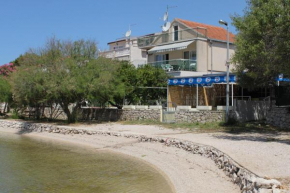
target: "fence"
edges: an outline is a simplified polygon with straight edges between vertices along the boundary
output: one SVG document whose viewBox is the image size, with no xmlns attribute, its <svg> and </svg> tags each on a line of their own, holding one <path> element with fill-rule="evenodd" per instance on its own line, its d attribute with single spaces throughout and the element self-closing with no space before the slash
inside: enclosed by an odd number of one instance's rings
<svg viewBox="0 0 290 193">
<path fill-rule="evenodd" d="M 231 117 L 241 122 L 250 121 L 254 121 L 266 119 L 266 117 L 270 107 L 270 101 L 251 101 L 239 100 L 235 100 L 234 109 L 231 113 Z"/>
</svg>

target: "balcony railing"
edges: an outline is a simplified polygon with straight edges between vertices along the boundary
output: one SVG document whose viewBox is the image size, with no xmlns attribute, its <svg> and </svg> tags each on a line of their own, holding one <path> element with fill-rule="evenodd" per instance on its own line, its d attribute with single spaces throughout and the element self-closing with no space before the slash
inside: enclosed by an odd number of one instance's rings
<svg viewBox="0 0 290 193">
<path fill-rule="evenodd" d="M 113 50 L 102 52 L 99 54 L 102 56 L 109 58 L 122 57 L 120 56 L 130 55 L 130 48 L 128 47 L 123 48 L 114 50 Z"/>
<path fill-rule="evenodd" d="M 199 28 L 190 28 L 173 32 L 164 32 L 160 34 L 155 35 L 143 36 L 138 38 L 138 47 L 143 47 L 160 45 L 161 44 L 173 42 L 180 41 L 188 40 L 196 38 L 206 38 L 207 36 L 207 29 L 205 28 L 201 28 L 197 27 Z"/>
<path fill-rule="evenodd" d="M 174 60 L 170 60 L 162 61 L 152 62 L 148 63 L 148 64 L 153 66 L 157 68 L 161 68 L 165 70 L 166 71 L 196 71 L 197 69 L 197 64 L 196 60 L 180 59 L 176 59 Z"/>
</svg>

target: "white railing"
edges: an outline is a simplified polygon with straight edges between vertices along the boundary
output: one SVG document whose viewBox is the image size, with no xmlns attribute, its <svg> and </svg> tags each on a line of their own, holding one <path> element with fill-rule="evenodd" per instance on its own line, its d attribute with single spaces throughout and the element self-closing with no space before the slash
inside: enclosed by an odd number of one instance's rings
<svg viewBox="0 0 290 193">
<path fill-rule="evenodd" d="M 105 57 L 108 58 L 112 58 L 119 57 L 127 55 L 130 55 L 130 49 L 131 48 L 128 47 L 124 48 L 113 50 L 102 52 L 101 51 L 100 55 Z"/>
</svg>

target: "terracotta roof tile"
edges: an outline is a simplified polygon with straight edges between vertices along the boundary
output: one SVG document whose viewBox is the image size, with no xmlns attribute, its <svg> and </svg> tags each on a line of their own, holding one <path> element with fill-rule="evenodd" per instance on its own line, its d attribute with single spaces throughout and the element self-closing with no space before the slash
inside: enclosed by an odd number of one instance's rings
<svg viewBox="0 0 290 193">
<path fill-rule="evenodd" d="M 182 23 L 191 28 L 195 28 L 200 27 L 205 28 L 207 29 L 207 36 L 208 38 L 213 39 L 225 41 L 227 41 L 227 31 L 225 28 L 221 27 L 204 24 L 190 21 L 177 18 L 176 19 L 176 20 Z M 229 34 L 230 38 L 230 42 L 234 42 L 235 35 L 230 32 Z M 206 33 L 205 31 L 198 31 L 204 35 L 206 35 L 205 33 Z"/>
</svg>

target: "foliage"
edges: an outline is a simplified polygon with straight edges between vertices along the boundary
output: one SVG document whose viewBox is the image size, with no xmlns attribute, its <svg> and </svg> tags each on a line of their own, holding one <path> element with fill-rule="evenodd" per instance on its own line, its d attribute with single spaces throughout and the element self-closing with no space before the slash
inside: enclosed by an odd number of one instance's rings
<svg viewBox="0 0 290 193">
<path fill-rule="evenodd" d="M 150 65 L 145 65 L 143 66 L 138 68 L 137 71 L 138 82 L 137 83 L 138 89 L 138 95 L 142 104 L 146 104 L 151 100 L 160 100 L 166 98 L 166 89 L 161 89 L 163 86 L 163 88 L 167 86 L 168 75 L 167 74 L 164 70 L 160 68 L 156 68 Z M 155 87 L 153 88 L 147 88 L 149 87 Z"/>
<path fill-rule="evenodd" d="M 167 87 L 167 82 L 168 76 L 165 71 L 161 69 L 157 69 L 150 65 L 145 65 L 138 68 L 126 61 L 123 61 L 119 70 L 118 71 L 116 76 L 120 78 L 120 81 L 124 82 L 125 90 L 125 96 L 120 96 L 114 97 L 114 101 L 120 106 L 122 105 L 125 99 L 128 104 L 134 104 L 139 103 L 144 104 L 148 104 L 148 101 L 156 100 L 160 100 L 166 98 L 166 89 L 151 88 L 154 87 Z"/>
<path fill-rule="evenodd" d="M 267 87 L 271 84 L 273 84 L 280 73 L 284 73 L 284 76 L 290 77 L 289 59 L 290 57 L 290 35 L 289 31 L 290 25 L 290 0 L 248 0 L 248 7 L 244 12 L 244 16 L 237 15 L 232 17 L 234 25 L 238 31 L 235 42 L 236 46 L 236 51 L 233 60 L 236 65 L 236 70 L 240 80 L 239 81 L 242 86 L 250 88 L 261 87 Z"/>
<path fill-rule="evenodd" d="M 11 79 L 14 99 L 20 106 L 28 106 L 33 107 L 39 111 L 40 107 L 49 106 L 55 104 L 59 104 L 68 117 L 68 122 L 76 122 L 77 113 L 84 101 L 92 99 L 96 99 L 101 102 L 110 100 L 115 96 L 123 95 L 123 84 L 117 79 L 113 78 L 119 66 L 117 62 L 103 58 L 96 59 L 96 54 L 97 48 L 95 42 L 90 40 L 66 41 L 62 41 L 52 38 L 47 42 L 46 46 L 38 50 L 33 50 L 23 55 L 16 73 L 14 73 Z"/>
<path fill-rule="evenodd" d="M 13 63 L 8 63 L 10 64 L 5 64 L 1 66 L 0 67 L 0 76 L 4 76 L 6 77 L 11 73 L 15 71 L 15 67 Z"/>
<path fill-rule="evenodd" d="M 6 78 L 2 76 L 0 76 L 0 102 L 9 102 L 11 97 L 11 88 L 9 83 L 7 79 L 8 78 Z"/>
<path fill-rule="evenodd" d="M 5 111 L 9 110 L 9 103 L 11 103 L 12 99 L 11 87 L 8 80 L 9 76 L 15 71 L 15 67 L 12 62 L 8 64 L 5 64 L 1 66 L 0 67 L 0 104 L 1 102 L 5 102 L 4 112 Z"/>
<path fill-rule="evenodd" d="M 77 117 L 78 111 L 84 102 L 96 103 L 103 106 L 106 102 L 121 109 L 125 98 L 130 103 L 143 102 L 143 104 L 150 100 L 160 99 L 166 96 L 165 90 L 151 89 L 144 89 L 144 87 L 166 87 L 167 75 L 162 69 L 157 69 L 148 65 L 137 69 L 127 61 L 121 61 L 113 60 L 101 57 L 96 58 L 97 47 L 95 42 L 90 40 L 66 41 L 62 41 L 55 38 L 51 38 L 44 47 L 36 50 L 31 50 L 17 59 L 17 71 L 11 75 L 11 82 L 14 100 L 18 105 L 18 107 L 34 107 L 36 116 L 39 119 L 41 112 L 39 111 L 45 107 L 49 107 L 53 110 L 53 106 L 60 105 L 68 118 L 68 122 L 75 122 Z"/>
</svg>

